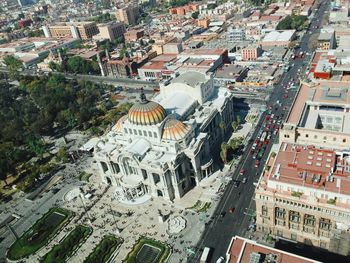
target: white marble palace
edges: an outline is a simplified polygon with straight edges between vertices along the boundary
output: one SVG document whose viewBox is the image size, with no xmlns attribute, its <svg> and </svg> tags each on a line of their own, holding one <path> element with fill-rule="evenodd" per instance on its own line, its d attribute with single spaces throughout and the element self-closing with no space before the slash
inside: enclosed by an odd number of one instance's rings
<svg viewBox="0 0 350 263">
<path fill-rule="evenodd" d="M 97 162 L 103 182 L 110 184 L 116 188 L 115 197 L 122 202 L 141 202 L 153 196 L 160 196 L 170 201 L 176 198 L 180 198 L 191 189 L 200 184 L 202 179 L 210 176 L 215 169 L 213 161 L 212 153 L 220 148 L 223 136 L 223 129 L 219 127 L 219 123 L 223 121 L 228 129 L 234 119 L 233 112 L 233 97 L 227 90 L 213 86 L 213 80 L 211 76 L 196 72 L 187 72 L 175 78 L 166 85 L 160 86 L 160 94 L 150 101 L 146 98 L 145 94 L 141 92 L 140 101 L 132 106 L 127 115 L 121 117 L 109 132 L 100 138 L 94 149 L 94 157 Z"/>
</svg>

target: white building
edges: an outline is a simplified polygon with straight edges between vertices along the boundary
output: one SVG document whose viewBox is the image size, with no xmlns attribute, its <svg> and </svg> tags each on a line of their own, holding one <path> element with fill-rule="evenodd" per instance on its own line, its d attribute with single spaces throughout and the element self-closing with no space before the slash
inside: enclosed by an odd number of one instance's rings
<svg viewBox="0 0 350 263">
<path fill-rule="evenodd" d="M 126 116 L 121 117 L 108 134 L 100 138 L 95 148 L 94 158 L 97 162 L 103 181 L 116 187 L 115 197 L 122 202 L 141 202 L 153 196 L 161 196 L 167 200 L 179 198 L 194 187 L 200 184 L 201 180 L 211 175 L 215 169 L 212 153 L 219 148 L 222 141 L 222 131 L 219 127 L 219 122 L 224 121 L 228 128 L 233 120 L 233 96 L 226 91 L 214 87 L 212 77 L 198 72 L 187 72 L 172 80 L 168 86 L 161 86 L 161 91 L 154 101 L 149 101 L 141 92 L 140 102 L 133 105 Z"/>
</svg>

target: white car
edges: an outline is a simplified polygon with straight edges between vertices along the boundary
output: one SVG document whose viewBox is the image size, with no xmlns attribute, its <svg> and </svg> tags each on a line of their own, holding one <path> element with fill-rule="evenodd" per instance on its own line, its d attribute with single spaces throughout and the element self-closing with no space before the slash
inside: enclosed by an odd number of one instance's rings
<svg viewBox="0 0 350 263">
<path fill-rule="evenodd" d="M 225 257 L 221 256 L 217 259 L 216 263 L 220 263 L 224 262 L 224 258 Z"/>
</svg>

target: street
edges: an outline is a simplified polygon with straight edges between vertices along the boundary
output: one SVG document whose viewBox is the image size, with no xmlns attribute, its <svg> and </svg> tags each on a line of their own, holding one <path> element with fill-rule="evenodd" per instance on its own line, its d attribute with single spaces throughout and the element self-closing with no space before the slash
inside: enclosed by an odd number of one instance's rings
<svg viewBox="0 0 350 263">
<path fill-rule="evenodd" d="M 187 262 L 198 262 L 204 247 L 209 247 L 213 249 L 211 258 L 209 262 L 215 262 L 221 256 L 225 256 L 231 239 L 234 235 L 244 236 L 250 223 L 252 211 L 255 209 L 254 200 L 254 193 L 255 187 L 254 182 L 257 182 L 260 176 L 271 149 L 274 140 L 277 140 L 278 133 L 272 135 L 257 168 L 255 166 L 255 161 L 250 153 L 253 144 L 259 137 L 265 128 L 263 123 L 267 114 L 265 111 L 245 150 L 238 165 L 232 175 L 233 179 L 241 181 L 244 176 L 247 180 L 246 184 L 241 183 L 238 187 L 231 183 L 226 189 L 224 194 L 216 209 L 215 218 L 206 228 L 201 241 L 197 246 L 196 254 L 189 258 Z M 275 87 L 267 103 L 270 109 L 270 114 L 276 116 L 283 123 L 287 115 L 297 90 L 286 90 L 287 85 L 291 85 L 297 81 L 304 78 L 308 62 L 309 56 L 290 61 L 291 67 L 289 71 L 284 74 L 279 82 Z M 318 9 L 310 24 L 309 30 L 302 36 L 298 52 L 311 53 L 313 51 L 309 45 L 310 36 L 315 33 L 324 14 L 327 8 L 325 1 L 321 1 L 321 5 Z M 239 171 L 243 168 L 245 171 L 244 175 L 239 175 Z M 234 207 L 234 212 L 230 214 L 229 209 Z M 276 102 L 279 101 L 280 105 Z"/>
</svg>

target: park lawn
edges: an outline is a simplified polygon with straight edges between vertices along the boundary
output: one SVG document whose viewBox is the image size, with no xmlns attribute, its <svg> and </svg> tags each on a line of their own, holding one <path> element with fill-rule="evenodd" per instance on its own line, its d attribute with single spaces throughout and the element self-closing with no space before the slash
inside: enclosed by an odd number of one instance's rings
<svg viewBox="0 0 350 263">
<path fill-rule="evenodd" d="M 170 253 L 171 252 L 169 247 L 165 244 L 159 241 L 144 237 L 141 237 L 134 246 L 127 256 L 123 261 L 123 263 L 128 263 L 143 262 L 141 261 L 137 261 L 137 258 L 139 253 L 143 246 L 144 245 L 149 245 L 157 248 L 160 249 L 160 252 L 156 262 L 161 263 L 165 262 L 165 261 L 168 257 Z"/>
<path fill-rule="evenodd" d="M 85 226 L 81 225 L 77 225 L 70 233 L 66 236 L 62 242 L 54 246 L 43 258 L 40 262 L 43 263 L 64 263 L 68 258 L 81 243 L 84 239 L 92 233 L 92 228 Z"/>
<path fill-rule="evenodd" d="M 107 262 L 113 253 L 116 249 L 122 242 L 122 240 L 113 235 L 106 235 L 108 236 L 104 236 L 100 243 L 95 247 L 93 251 L 84 261 L 84 263 L 102 263 Z"/>
<path fill-rule="evenodd" d="M 55 235 L 59 231 L 72 215 L 71 211 L 60 208 L 52 208 L 45 214 L 31 227 L 17 240 L 11 245 L 7 254 L 8 259 L 12 260 L 16 260 L 21 259 L 30 255 L 34 253 L 42 247 L 45 246 L 49 239 Z"/>
</svg>

